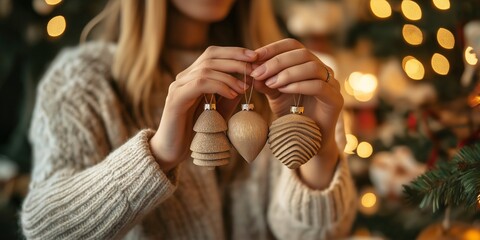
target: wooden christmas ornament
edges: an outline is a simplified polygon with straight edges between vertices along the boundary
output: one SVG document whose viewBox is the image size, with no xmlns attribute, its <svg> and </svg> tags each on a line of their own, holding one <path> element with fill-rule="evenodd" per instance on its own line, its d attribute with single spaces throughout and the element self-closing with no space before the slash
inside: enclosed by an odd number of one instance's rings
<svg viewBox="0 0 480 240">
<path fill-rule="evenodd" d="M 193 163 L 199 166 L 207 167 L 209 169 L 214 169 L 214 167 L 228 164 L 230 156 L 230 145 L 225 134 L 227 127 L 226 123 L 222 116 L 216 111 L 216 106 L 213 102 L 209 104 L 205 104 L 204 110 L 197 120 L 193 129 L 196 133 L 192 141 L 190 148 L 192 152 L 191 156 L 193 159 Z"/>
<path fill-rule="evenodd" d="M 303 115 L 304 107 L 292 106 L 290 110 L 291 114 L 286 115 L 275 120 L 270 127 L 270 131 L 268 137 L 268 141 L 273 154 L 275 157 L 290 169 L 295 169 L 304 164 L 310 159 L 317 154 L 321 146 L 321 134 L 318 125 L 311 119 Z"/>
<path fill-rule="evenodd" d="M 230 141 L 244 159 L 249 163 L 253 161 L 261 151 L 266 143 L 268 132 L 268 126 L 264 119 L 257 113 L 253 111 L 255 105 L 251 104 L 242 104 L 242 111 L 239 112 L 232 116 L 228 123 L 228 136 Z"/>
</svg>

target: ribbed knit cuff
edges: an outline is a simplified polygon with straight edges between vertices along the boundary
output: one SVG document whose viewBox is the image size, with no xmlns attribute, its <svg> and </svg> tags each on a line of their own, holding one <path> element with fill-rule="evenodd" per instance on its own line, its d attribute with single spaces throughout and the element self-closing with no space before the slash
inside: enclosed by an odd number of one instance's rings
<svg viewBox="0 0 480 240">
<path fill-rule="evenodd" d="M 142 130 L 118 149 L 113 152 L 109 158 L 116 160 L 110 162 L 108 167 L 112 172 L 114 180 L 119 188 L 125 195 L 131 207 L 135 210 L 149 208 L 163 201 L 172 195 L 176 188 L 177 180 L 175 169 L 169 172 L 168 176 L 161 170 L 150 150 L 149 140 L 155 132 L 152 130 Z"/>
<path fill-rule="evenodd" d="M 332 181 L 327 189 L 323 190 L 314 190 L 307 187 L 299 178 L 296 171 L 286 168 L 282 168 L 282 172 L 280 178 L 278 196 L 279 206 L 291 214 L 291 216 L 304 225 L 311 226 L 321 226 L 329 228 L 337 223 L 337 221 L 341 221 L 348 211 L 354 211 L 357 209 L 352 206 L 352 198 L 355 198 L 354 194 L 353 183 L 351 179 L 346 159 L 340 159 Z"/>
</svg>

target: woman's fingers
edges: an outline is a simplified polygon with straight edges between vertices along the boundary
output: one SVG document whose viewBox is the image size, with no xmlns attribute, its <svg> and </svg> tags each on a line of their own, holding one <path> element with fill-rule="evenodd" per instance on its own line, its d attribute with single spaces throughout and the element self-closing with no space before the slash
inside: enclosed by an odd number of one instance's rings
<svg viewBox="0 0 480 240">
<path fill-rule="evenodd" d="M 204 52 L 194 63 L 200 63 L 207 59 L 229 59 L 241 61 L 246 62 L 252 62 L 256 61 L 258 57 L 258 53 L 254 51 L 245 48 L 237 47 L 229 47 L 209 46 Z"/>
<path fill-rule="evenodd" d="M 298 41 L 294 39 L 288 38 L 270 44 L 255 50 L 255 51 L 258 55 L 256 61 L 265 61 L 269 59 L 282 53 L 290 51 L 296 49 L 304 48 L 304 46 Z"/>
<path fill-rule="evenodd" d="M 174 82 L 179 88 L 185 85 L 192 86 L 201 87 L 200 89 L 204 89 L 204 87 L 199 85 L 213 81 L 219 82 L 225 85 L 239 94 L 243 93 L 245 89 L 249 87 L 249 85 L 245 86 L 245 82 L 236 78 L 229 74 L 211 69 L 205 68 L 197 69 L 189 73 L 189 75 L 179 80 Z M 207 93 L 212 93 L 210 92 L 204 92 Z"/>
<path fill-rule="evenodd" d="M 294 50 L 282 53 L 268 60 L 256 68 L 251 74 L 251 76 L 258 80 L 264 80 L 273 76 L 277 74 L 283 70 L 292 66 L 298 65 L 310 61 L 315 61 L 320 62 L 319 59 L 308 50 L 304 48 L 299 49 L 294 49 Z"/>
<path fill-rule="evenodd" d="M 197 80 L 196 80 L 179 87 L 177 93 L 179 98 L 186 99 L 196 99 L 204 94 L 213 94 L 215 93 L 229 99 L 232 99 L 240 95 L 229 86 L 223 82 L 212 79 L 206 78 L 202 78 Z"/>
<path fill-rule="evenodd" d="M 250 75 L 251 69 L 248 65 L 248 63 L 236 60 L 222 59 L 207 59 L 202 62 L 189 68 L 177 75 L 177 82 L 182 85 L 186 83 L 199 77 L 202 77 L 211 73 L 212 72 L 222 72 L 226 74 L 233 73 L 237 73 L 240 75 Z M 230 79 L 234 77 L 229 77 L 222 75 Z"/>
<path fill-rule="evenodd" d="M 320 78 L 326 79 L 327 75 L 326 69 L 323 64 L 318 61 L 310 61 L 297 65 L 292 66 L 282 70 L 277 74 L 265 80 L 265 85 L 271 88 L 279 88 L 294 82 L 302 81 L 308 79 L 322 79 Z"/>
</svg>

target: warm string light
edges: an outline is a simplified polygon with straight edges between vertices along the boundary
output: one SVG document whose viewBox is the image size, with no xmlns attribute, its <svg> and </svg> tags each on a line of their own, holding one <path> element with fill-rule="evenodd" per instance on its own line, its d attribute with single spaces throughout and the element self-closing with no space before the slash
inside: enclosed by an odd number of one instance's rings
<svg viewBox="0 0 480 240">
<path fill-rule="evenodd" d="M 414 80 L 421 80 L 423 79 L 425 74 L 425 70 L 423 65 L 420 61 L 415 58 L 411 56 L 408 56 L 403 59 L 402 64 L 403 62 L 403 68 L 408 77 L 409 77 Z"/>
<path fill-rule="evenodd" d="M 344 149 L 344 152 L 348 154 L 354 154 L 354 152 L 358 145 L 358 140 L 355 135 L 350 134 L 346 134 L 346 145 Z"/>
<path fill-rule="evenodd" d="M 431 62 L 433 70 L 437 73 L 441 75 L 447 75 L 450 69 L 450 64 L 447 58 L 444 56 L 438 53 L 435 53 L 432 57 Z"/>
<path fill-rule="evenodd" d="M 454 36 L 452 32 L 444 28 L 439 28 L 437 32 L 437 42 L 438 40 L 439 45 L 446 49 L 453 49 L 455 44 L 455 40 Z"/>
<path fill-rule="evenodd" d="M 403 59 L 402 64 L 404 70 L 408 77 L 414 80 L 422 80 L 425 76 L 425 68 L 422 62 L 412 56 L 408 56 Z M 406 42 L 411 45 L 420 45 L 423 41 L 423 33 L 417 26 L 410 24 L 406 24 L 403 26 L 402 33 L 403 37 Z M 411 0 L 403 0 L 401 4 L 401 10 L 403 15 L 408 19 L 414 21 L 422 19 L 422 10 L 418 3 Z M 431 59 L 431 65 L 434 72 L 440 75 L 447 75 L 450 70 L 450 64 L 447 58 L 441 54 L 435 53 Z M 453 49 L 455 45 L 455 38 L 453 33 L 449 30 L 445 28 L 439 28 L 436 35 L 438 43 L 443 49 Z M 450 8 L 450 0 L 433 0 L 434 5 L 441 10 L 445 10 Z M 476 64 L 478 60 L 475 55 L 471 53 L 471 48 L 465 51 L 465 58 L 467 62 L 472 65 Z"/>
<path fill-rule="evenodd" d="M 450 9 L 450 1 L 448 0 L 433 0 L 433 4 L 436 5 L 434 6 L 441 10 L 446 10 Z"/>
<path fill-rule="evenodd" d="M 62 0 L 45 0 L 45 4 L 46 3 L 49 5 L 56 5 L 62 2 Z"/>
<path fill-rule="evenodd" d="M 416 26 L 411 24 L 406 24 L 403 26 L 402 33 L 403 37 L 406 42 L 412 45 L 420 45 L 423 41 L 423 34 L 421 30 Z"/>
<path fill-rule="evenodd" d="M 48 22 L 47 27 L 47 32 L 49 36 L 53 37 L 57 37 L 63 34 L 66 28 L 66 21 L 64 17 L 60 15 L 61 16 L 56 16 L 54 17 Z"/>
<path fill-rule="evenodd" d="M 371 156 L 373 152 L 373 148 L 371 144 L 367 142 L 362 142 L 358 144 L 357 151 L 357 155 L 362 158 L 367 158 Z"/>
<path fill-rule="evenodd" d="M 376 203 L 377 202 L 377 198 L 375 194 L 371 192 L 368 192 L 364 194 L 363 195 L 361 198 L 361 203 L 363 207 L 369 208 L 373 207 Z"/>
<path fill-rule="evenodd" d="M 416 2 L 409 0 L 403 0 L 401 4 L 401 9 L 404 16 L 408 19 L 413 21 L 420 20 L 422 17 L 422 11 L 420 7 Z"/>
<path fill-rule="evenodd" d="M 370 0 L 370 8 L 372 12 L 376 17 L 381 18 L 386 18 L 390 17 L 392 13 L 392 9 L 391 6 L 388 1 L 384 0 Z"/>
<path fill-rule="evenodd" d="M 344 149 L 344 152 L 348 154 L 354 154 L 355 149 L 357 154 L 357 155 L 362 158 L 367 158 L 371 156 L 373 152 L 373 148 L 371 144 L 367 142 L 364 141 L 359 143 L 357 138 L 355 135 L 351 134 L 346 134 L 346 145 Z"/>
<path fill-rule="evenodd" d="M 364 214 L 366 215 L 370 215 L 375 214 L 379 210 L 380 204 L 379 199 L 375 192 L 375 189 L 372 187 L 367 187 L 360 191 L 358 200 L 359 206 L 359 211 Z"/>
<path fill-rule="evenodd" d="M 477 229 L 469 229 L 463 233 L 462 240 L 476 240 L 480 239 L 480 231 Z"/>
<path fill-rule="evenodd" d="M 346 82 L 345 87 L 346 92 L 357 100 L 361 102 L 367 102 L 371 100 L 375 95 L 378 83 L 376 76 L 369 74 L 365 74 L 358 72 L 352 72 Z"/>
<path fill-rule="evenodd" d="M 477 64 L 478 63 L 478 59 L 475 53 L 473 48 L 470 46 L 468 46 L 465 51 L 465 59 L 468 64 L 473 66 Z"/>
</svg>

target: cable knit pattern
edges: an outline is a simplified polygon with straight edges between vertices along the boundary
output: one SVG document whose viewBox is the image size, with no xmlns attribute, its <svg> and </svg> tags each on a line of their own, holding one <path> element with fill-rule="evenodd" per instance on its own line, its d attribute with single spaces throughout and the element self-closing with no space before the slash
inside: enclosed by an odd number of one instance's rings
<svg viewBox="0 0 480 240">
<path fill-rule="evenodd" d="M 352 207 L 355 206 L 355 198 L 351 196 L 354 191 L 352 182 L 346 161 L 341 158 L 336 172 L 333 178 L 333 184 L 323 191 L 313 190 L 305 187 L 294 170 L 283 168 L 280 178 L 279 186 L 283 186 L 275 192 L 274 197 L 277 201 L 270 205 L 269 214 L 268 218 L 272 221 L 276 220 L 284 223 L 272 227 L 278 238 L 287 239 L 335 239 L 348 234 L 349 228 L 356 213 Z M 281 227 L 288 224 L 304 230 L 302 231 L 292 231 Z M 288 214 L 292 218 L 284 218 Z M 324 229 L 330 229 L 330 231 L 324 231 Z"/>
<path fill-rule="evenodd" d="M 111 76 L 111 66 L 116 46 L 112 44 L 95 42 L 64 51 L 54 62 L 39 86 L 30 134 L 30 139 L 34 148 L 34 160 L 29 193 L 24 201 L 21 217 L 22 231 L 28 239 L 261 239 L 328 239 L 344 236 L 349 230 L 355 214 L 355 193 L 346 160 L 340 160 L 333 180 L 328 189 L 317 191 L 309 189 L 300 181 L 295 172 L 290 170 L 273 158 L 267 146 L 254 162 L 248 166 L 235 152 L 231 164 L 212 172 L 196 166 L 188 159 L 168 175 L 162 172 L 150 151 L 149 141 L 155 130 L 136 128 L 123 106 Z"/>
</svg>

